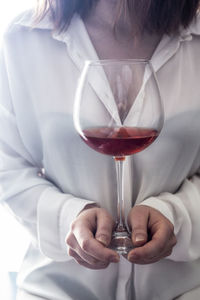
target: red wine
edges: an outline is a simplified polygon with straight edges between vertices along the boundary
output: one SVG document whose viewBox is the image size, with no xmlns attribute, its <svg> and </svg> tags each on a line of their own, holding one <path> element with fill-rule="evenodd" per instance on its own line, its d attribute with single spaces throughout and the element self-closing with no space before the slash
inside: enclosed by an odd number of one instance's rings
<svg viewBox="0 0 200 300">
<path fill-rule="evenodd" d="M 158 131 L 150 128 L 126 127 L 117 127 L 113 128 L 105 127 L 99 127 L 95 128 L 90 128 L 83 130 L 83 135 L 82 137 L 86 144 L 95 150 L 101 153 L 110 155 L 114 156 L 118 160 L 124 160 L 125 156 L 134 154 L 141 151 L 147 147 L 156 139 L 158 135 Z"/>
</svg>

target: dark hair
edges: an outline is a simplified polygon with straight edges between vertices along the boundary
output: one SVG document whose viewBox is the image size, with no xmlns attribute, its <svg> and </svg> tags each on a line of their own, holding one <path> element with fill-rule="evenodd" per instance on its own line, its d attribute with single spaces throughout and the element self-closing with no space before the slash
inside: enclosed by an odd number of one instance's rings
<svg viewBox="0 0 200 300">
<path fill-rule="evenodd" d="M 195 17 L 200 7 L 200 0 L 121 0 L 119 3 L 118 17 L 125 13 L 125 10 L 130 15 L 130 20 L 134 20 L 134 24 L 136 23 L 138 31 L 146 30 L 152 33 L 165 33 L 169 34 L 177 32 L 180 26 L 187 28 L 188 26 Z M 65 31 L 74 13 L 78 13 L 83 18 L 85 18 L 92 8 L 99 0 L 37 0 L 38 2 L 36 15 L 39 21 L 48 13 L 52 16 L 55 30 Z"/>
</svg>

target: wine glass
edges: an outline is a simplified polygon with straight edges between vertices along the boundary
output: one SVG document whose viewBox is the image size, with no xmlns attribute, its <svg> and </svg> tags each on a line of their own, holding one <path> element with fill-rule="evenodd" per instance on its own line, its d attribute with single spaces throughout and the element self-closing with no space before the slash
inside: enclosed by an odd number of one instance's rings
<svg viewBox="0 0 200 300">
<path fill-rule="evenodd" d="M 127 255 L 129 251 L 133 248 L 130 232 L 125 220 L 123 189 L 123 167 L 126 156 L 134 154 L 143 150 L 155 141 L 161 131 L 164 121 L 164 112 L 156 76 L 150 61 L 142 60 L 126 59 L 128 60 L 104 60 L 86 61 L 79 81 L 76 93 L 74 108 L 74 122 L 75 128 L 84 142 L 93 149 L 103 154 L 109 155 L 113 157 L 116 165 L 117 179 L 117 219 L 115 228 L 113 232 L 110 247 L 120 254 Z"/>
</svg>

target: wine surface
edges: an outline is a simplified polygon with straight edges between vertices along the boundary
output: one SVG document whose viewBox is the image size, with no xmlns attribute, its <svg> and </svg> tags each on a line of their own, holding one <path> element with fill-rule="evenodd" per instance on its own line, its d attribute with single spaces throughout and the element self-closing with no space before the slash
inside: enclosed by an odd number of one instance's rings
<svg viewBox="0 0 200 300">
<path fill-rule="evenodd" d="M 158 134 L 156 130 L 149 128 L 127 127 L 116 127 L 112 128 L 106 127 L 98 127 L 94 128 L 90 128 L 83 130 L 83 134 L 82 138 L 88 146 L 101 153 L 113 156 L 119 160 L 124 158 L 125 156 L 134 154 L 141 151 L 147 147 L 157 138 Z"/>
</svg>

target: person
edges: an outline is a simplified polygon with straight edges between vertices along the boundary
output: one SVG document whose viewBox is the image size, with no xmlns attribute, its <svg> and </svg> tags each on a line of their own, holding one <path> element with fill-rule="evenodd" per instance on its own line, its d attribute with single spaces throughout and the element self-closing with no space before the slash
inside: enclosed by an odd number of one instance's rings
<svg viewBox="0 0 200 300">
<path fill-rule="evenodd" d="M 0 165 L 1 201 L 30 233 L 31 242 L 18 276 L 18 300 L 40 299 L 63 300 L 103 300 L 126 299 L 145 300 L 200 299 L 200 220 L 199 216 L 200 194 L 199 168 L 200 164 L 200 90 L 199 86 L 200 70 L 200 35 L 199 0 L 83 0 L 43 0 L 38 7 L 36 18 L 31 10 L 16 18 L 5 34 L 1 53 L 0 76 L 0 125 Z M 111 158 L 93 151 L 83 143 L 75 131 L 72 118 L 74 98 L 78 80 L 85 60 L 108 59 L 143 58 L 151 61 L 157 76 L 165 108 L 165 124 L 160 136 L 151 146 L 144 151 L 128 158 L 125 165 L 125 201 L 134 247 L 125 258 L 109 248 L 116 207 L 115 169 Z"/>
</svg>

